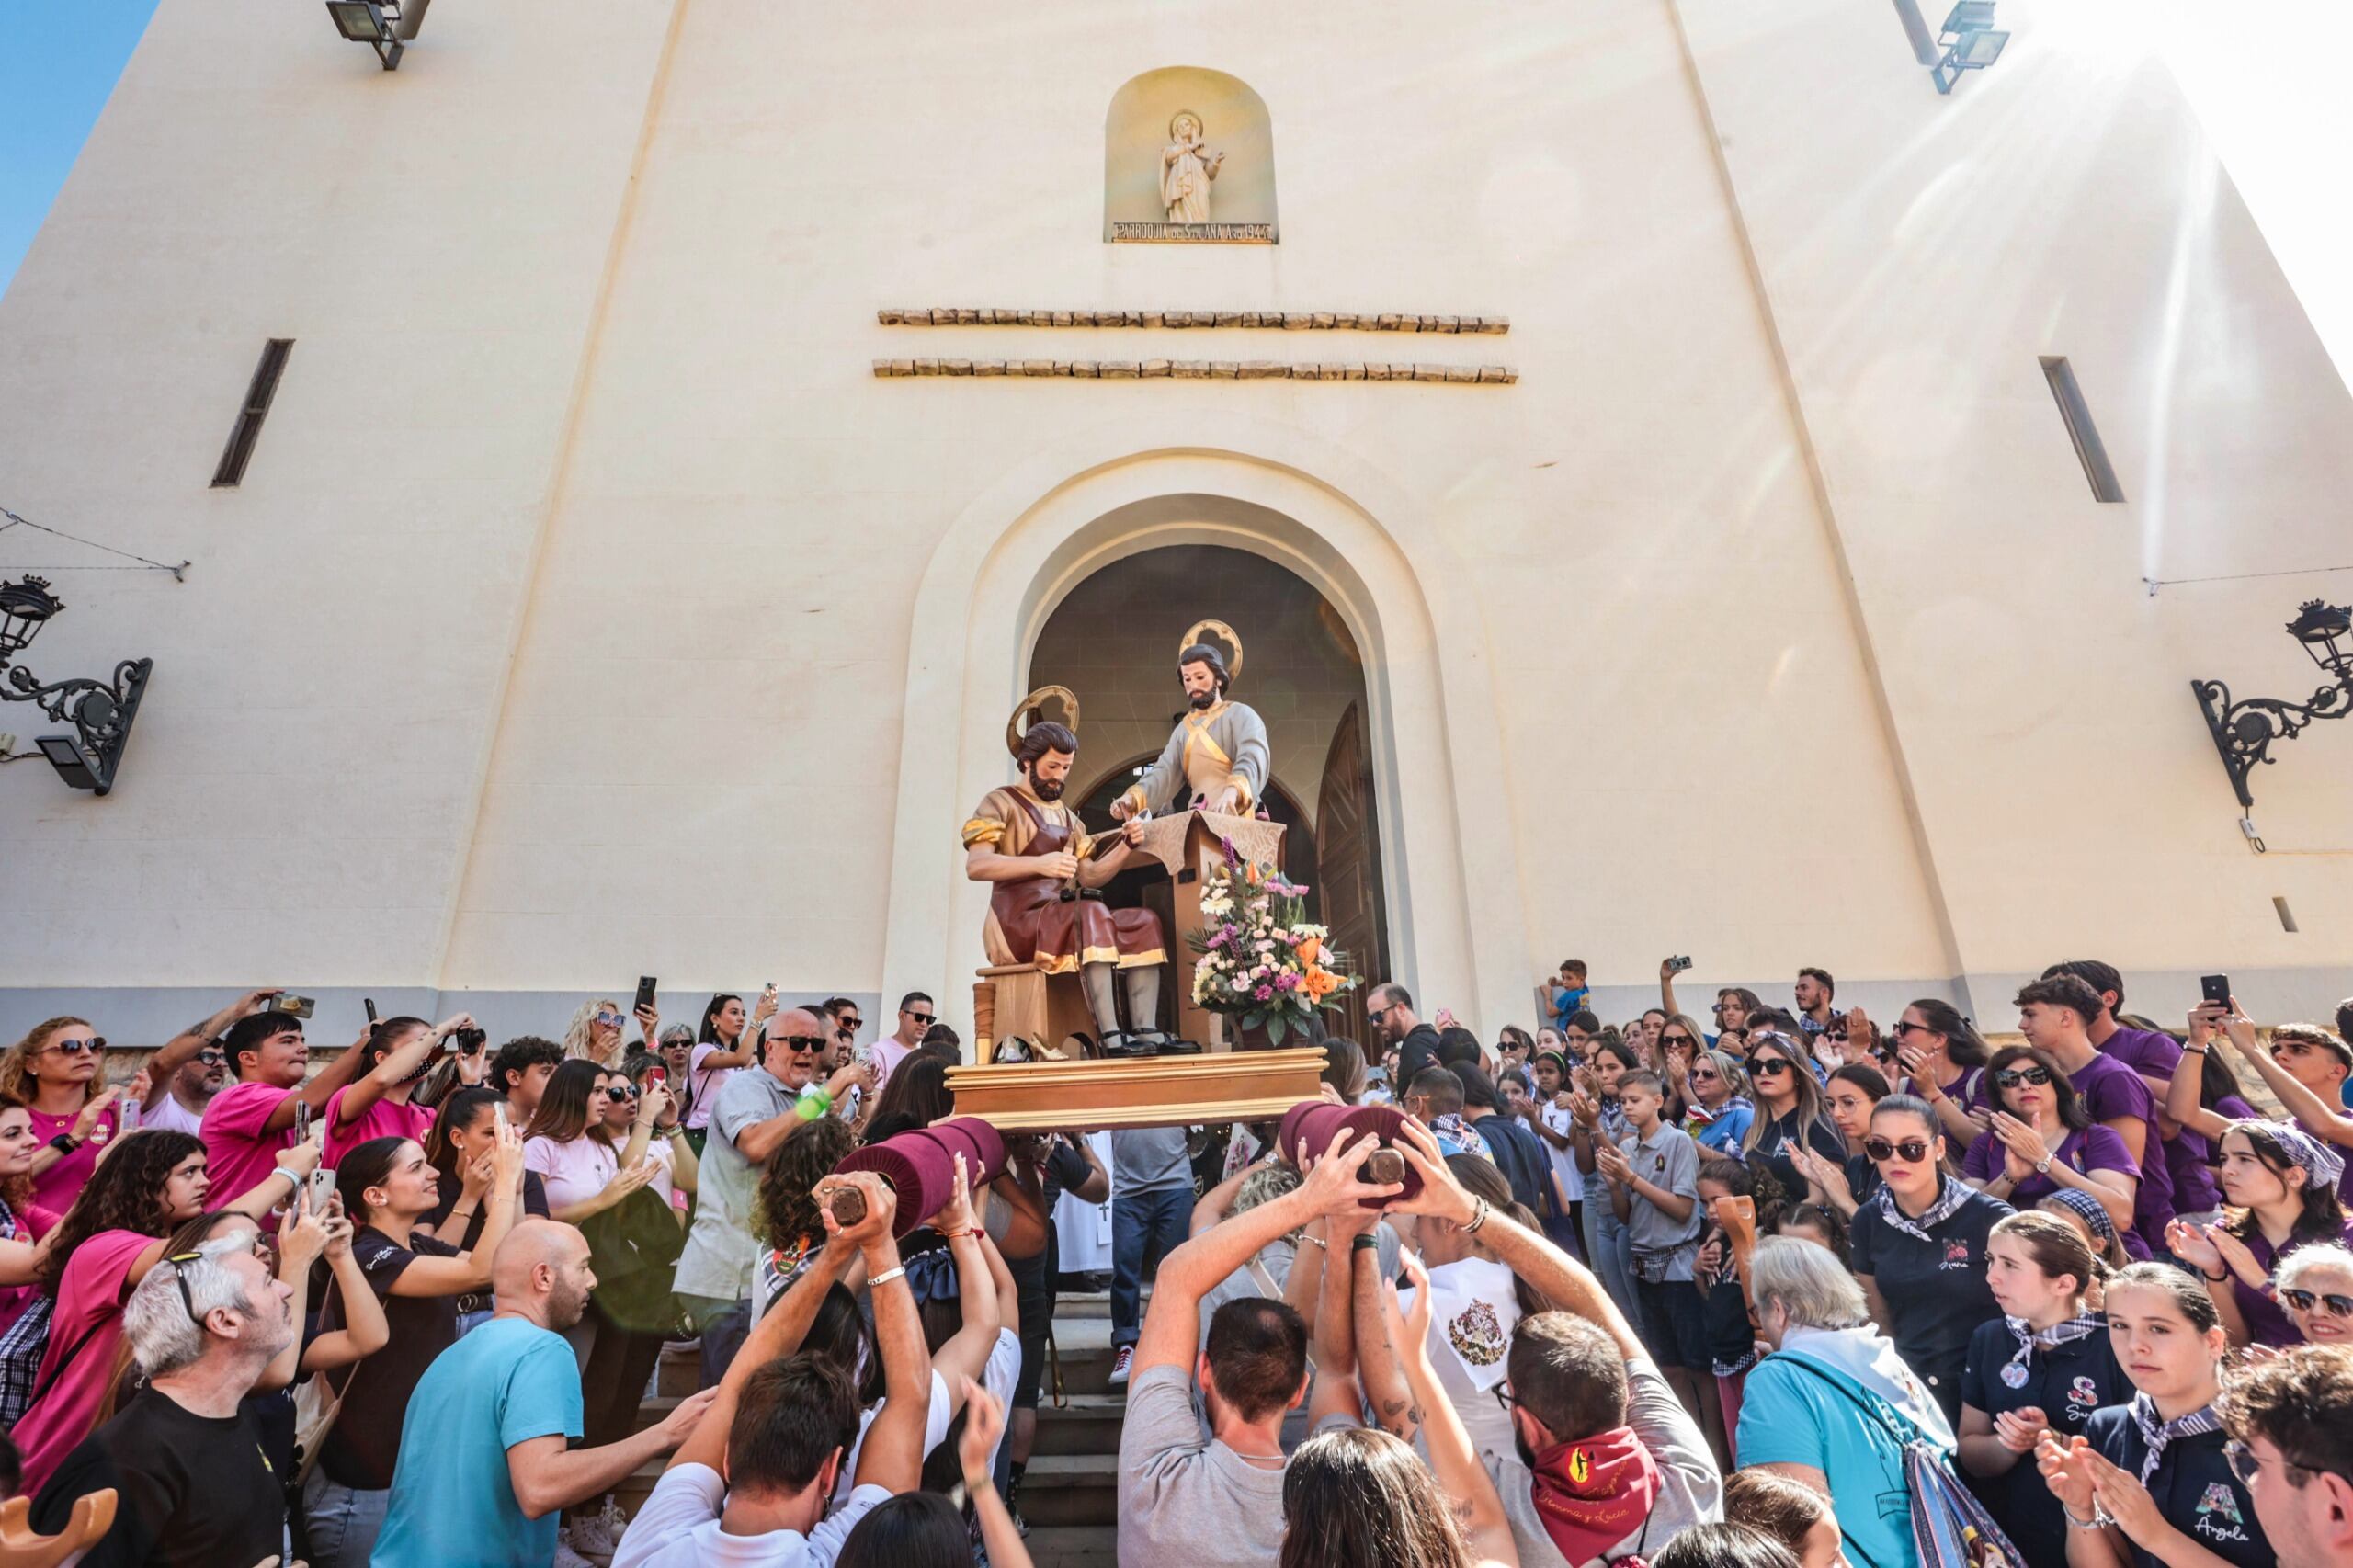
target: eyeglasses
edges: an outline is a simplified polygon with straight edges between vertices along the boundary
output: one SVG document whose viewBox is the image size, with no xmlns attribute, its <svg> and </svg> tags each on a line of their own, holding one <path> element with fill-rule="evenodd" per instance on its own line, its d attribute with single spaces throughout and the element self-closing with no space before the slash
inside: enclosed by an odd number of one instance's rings
<svg viewBox="0 0 2353 1568">
<path fill-rule="evenodd" d="M 1688 1078 L 1692 1083 L 1719 1081 L 1722 1075 L 1711 1069 L 1694 1069 L 1688 1074 Z"/>
<path fill-rule="evenodd" d="M 936 1014 L 915 1012 L 911 1009 L 902 1009 L 902 1015 L 919 1025 L 927 1027 L 936 1021 Z"/>
<path fill-rule="evenodd" d="M 1883 1163 L 1899 1155 L 1909 1164 L 1926 1160 L 1931 1147 L 1927 1140 L 1910 1139 L 1892 1143 L 1887 1140 L 1874 1136 L 1864 1140 L 1864 1152 L 1873 1162 Z"/>
<path fill-rule="evenodd" d="M 1507 1417 L 1512 1410 L 1518 1406 L 1518 1402 L 1506 1384 L 1498 1383 L 1491 1392 L 1497 1403 Z"/>
<path fill-rule="evenodd" d="M 771 1045 L 782 1045 L 796 1053 L 811 1053 L 825 1050 L 831 1042 L 823 1037 L 802 1036 L 779 1036 L 771 1038 Z"/>
<path fill-rule="evenodd" d="M 1377 1008 L 1368 1007 L 1366 1016 L 1370 1022 L 1377 1024 L 1382 1021 L 1387 1012 L 1392 1009 L 1393 1004 Z"/>
<path fill-rule="evenodd" d="M 2339 1318 L 2353 1318 L 2353 1296 L 2336 1293 L 2319 1293 L 2299 1289 L 2282 1289 L 2278 1293 L 2281 1301 L 2296 1312 L 2311 1312 L 2316 1305 L 2325 1306 L 2328 1315 Z"/>
<path fill-rule="evenodd" d="M 1911 1032 L 1934 1032 L 1924 1026 L 1899 1019 L 1888 1027 L 1888 1032 L 1901 1039 Z"/>
<path fill-rule="evenodd" d="M 611 1085 L 605 1090 L 609 1098 L 634 1098 L 641 1093 L 636 1086 L 625 1083 Z"/>
<path fill-rule="evenodd" d="M 195 1055 L 194 1060 L 208 1066 L 222 1063 L 224 1060 L 224 1053 L 218 1050 L 199 1050 Z"/>
<path fill-rule="evenodd" d="M 2048 1069 L 2039 1066 L 2025 1068 L 2008 1069 L 1996 1073 L 1995 1078 L 1998 1086 L 2005 1088 L 2016 1087 L 2020 1082 L 2038 1086 L 2047 1085 L 2052 1082 L 2052 1074 Z"/>
<path fill-rule="evenodd" d="M 2244 1483 L 2253 1485 L 2264 1461 L 2245 1443 L 2233 1438 L 2224 1445 L 2226 1460 L 2234 1474 Z M 2327 1473 L 2318 1468 L 2295 1462 L 2282 1456 L 2278 1461 L 2284 1469 L 2313 1475 Z"/>
<path fill-rule="evenodd" d="M 606 1027 L 619 1028 L 624 1020 L 620 1014 L 608 1010 L 599 1010 L 595 1016 L 594 1021 Z"/>
<path fill-rule="evenodd" d="M 200 1327 L 206 1320 L 195 1308 L 187 1278 L 187 1266 L 204 1260 L 209 1255 L 218 1261 L 244 1252 L 260 1256 L 260 1237 L 256 1234 L 241 1246 L 224 1246 L 211 1254 L 198 1250 L 170 1256 L 161 1260 L 173 1266 L 173 1277 L 190 1321 Z"/>
<path fill-rule="evenodd" d="M 846 1031 L 854 1032 L 863 1026 L 862 1017 L 851 1016 L 840 1019 L 839 1028 Z"/>
<path fill-rule="evenodd" d="M 1665 1046 L 1689 1048 L 1696 1043 L 1687 1035 L 1662 1035 L 1661 1043 Z"/>
<path fill-rule="evenodd" d="M 92 1037 L 87 1039 L 53 1040 L 45 1050 L 50 1052 L 76 1056 L 85 1053 L 103 1053 L 108 1044 L 103 1037 Z"/>
<path fill-rule="evenodd" d="M 1761 1078 L 1774 1076 L 1792 1071 L 1792 1063 L 1783 1060 L 1768 1059 L 1753 1062 L 1749 1070 L 1753 1076 Z"/>
</svg>

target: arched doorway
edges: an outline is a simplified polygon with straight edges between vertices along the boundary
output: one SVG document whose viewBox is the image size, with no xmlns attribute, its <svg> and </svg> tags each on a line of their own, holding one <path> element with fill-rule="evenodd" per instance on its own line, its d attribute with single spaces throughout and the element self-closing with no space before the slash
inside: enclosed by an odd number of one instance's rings
<svg viewBox="0 0 2353 1568">
<path fill-rule="evenodd" d="M 1272 767 L 1263 806 L 1286 827 L 1284 872 L 1310 886 L 1309 916 L 1334 926 L 1334 941 L 1369 980 L 1386 973 L 1386 923 L 1370 762 L 1364 744 L 1365 677 L 1364 658 L 1346 623 L 1313 585 L 1277 562 L 1245 550 L 1207 545 L 1176 545 L 1143 551 L 1111 562 L 1076 583 L 1050 613 L 1032 648 L 1029 685 L 1068 685 L 1081 701 L 1078 807 L 1091 832 L 1110 831 L 1109 803 L 1160 752 L 1182 710 L 1174 659 L 1187 628 L 1206 616 L 1229 622 L 1244 640 L 1246 658 L 1232 695 L 1257 710 L 1268 727 Z M 1104 891 L 1114 906 L 1142 904 L 1171 919 L 1170 884 L 1156 866 L 1124 872 Z M 1364 1040 L 1361 996 L 1332 1018 L 1333 1030 Z M 1328 812 L 1345 826 L 1336 860 L 1321 820 Z M 1162 1026 L 1175 1028 L 1174 986 L 1164 989 Z M 1347 911 L 1347 933 L 1330 915 Z"/>
</svg>

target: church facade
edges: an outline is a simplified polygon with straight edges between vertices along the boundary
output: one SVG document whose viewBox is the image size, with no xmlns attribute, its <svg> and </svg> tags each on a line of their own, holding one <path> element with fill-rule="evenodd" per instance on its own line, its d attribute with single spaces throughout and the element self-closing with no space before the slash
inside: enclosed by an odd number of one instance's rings
<svg viewBox="0 0 2353 1568">
<path fill-rule="evenodd" d="M 2314 672 L 2279 630 L 2304 598 L 2342 597 L 2353 402 L 2131 6 L 2093 0 L 2003 0 L 2004 57 L 1940 96 L 1887 4 L 1603 0 L 1476 13 L 1394 0 L 1341 8 L 1065 0 L 1016 7 L 629 0 L 437 7 L 396 71 L 279 5 L 165 0 L 0 310 L 0 504 L 186 572 L 184 583 L 20 529 L 0 537 L 0 576 L 40 567 L 71 607 L 26 657 L 46 677 L 139 654 L 157 663 L 115 791 L 97 801 L 38 767 L 0 768 L 0 842 L 18 891 L 0 910 L 0 995 L 25 1022 L 95 989 L 161 1028 L 213 994 L 256 983 L 538 1017 L 656 974 L 672 1020 L 710 989 L 938 994 L 961 1024 L 987 895 L 962 877 L 959 822 L 1010 773 L 1002 732 L 1023 693 L 1059 681 L 1089 703 L 1074 778 L 1121 766 L 1176 708 L 1176 639 L 1202 617 L 1233 623 L 1290 809 L 1362 895 L 1383 965 L 1491 1038 L 1563 955 L 1586 959 L 1610 1017 L 1651 999 L 1661 957 L 1694 956 L 1686 1004 L 1821 963 L 1879 1017 L 1914 994 L 1949 994 L 1996 1027 L 2017 979 L 2063 957 L 2104 957 L 2135 981 L 2127 1006 L 2173 1018 L 2222 971 L 2266 1021 L 2324 1012 L 2353 967 L 2353 735 L 2318 726 L 2255 777 L 2256 854 L 2188 683 L 2303 698 Z M 242 476 L 210 483 L 265 343 L 292 341 Z"/>
</svg>

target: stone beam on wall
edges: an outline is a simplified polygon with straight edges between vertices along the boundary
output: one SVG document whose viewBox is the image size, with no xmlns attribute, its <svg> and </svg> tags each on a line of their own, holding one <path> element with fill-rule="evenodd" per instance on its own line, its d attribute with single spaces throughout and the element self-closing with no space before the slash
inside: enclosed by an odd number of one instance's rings
<svg viewBox="0 0 2353 1568">
<path fill-rule="evenodd" d="M 1411 381 L 1461 384 L 1512 384 L 1519 378 L 1515 368 L 1498 365 L 1480 366 L 1392 362 L 1314 362 L 1175 360 L 1088 360 L 951 358 L 873 359 L 871 371 L 876 378 L 925 377 L 1004 377 L 1105 379 L 1176 379 Z"/>
<path fill-rule="evenodd" d="M 879 309 L 876 314 L 881 324 L 916 326 L 978 325 L 1104 328 L 1339 330 L 1467 335 L 1501 335 L 1509 332 L 1508 319 L 1501 316 L 1438 315 L 1392 312 L 1071 310 L 936 307 Z"/>
</svg>

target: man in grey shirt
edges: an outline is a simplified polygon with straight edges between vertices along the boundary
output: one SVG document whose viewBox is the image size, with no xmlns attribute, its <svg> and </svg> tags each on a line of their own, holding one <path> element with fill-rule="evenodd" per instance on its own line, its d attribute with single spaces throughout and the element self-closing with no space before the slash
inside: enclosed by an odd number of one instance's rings
<svg viewBox="0 0 2353 1568">
<path fill-rule="evenodd" d="M 1111 1134 L 1114 1273 L 1110 1297 L 1114 1360 L 1109 1381 L 1115 1385 L 1128 1382 L 1139 1334 L 1139 1296 L 1144 1272 L 1152 1259 L 1164 1257 L 1184 1241 L 1194 1199 L 1188 1151 L 1188 1128 L 1179 1127 L 1118 1130 Z"/>
<path fill-rule="evenodd" d="M 768 1157 L 789 1139 L 813 1124 L 813 1117 L 802 1117 L 800 1103 L 830 1041 L 828 1029 L 812 1011 L 792 1008 L 768 1019 L 756 1064 L 728 1075 L 711 1107 L 708 1141 L 700 1160 L 695 1221 L 676 1269 L 675 1289 L 702 1336 L 701 1384 L 715 1388 L 749 1330 L 751 1291 L 760 1245 L 753 1226 L 758 1184 Z M 856 1085 L 867 1070 L 852 1063 L 815 1094 L 829 1101 Z"/>
<path fill-rule="evenodd" d="M 1321 1159 L 1301 1187 L 1205 1231 L 1172 1252 L 1163 1264 L 1135 1356 L 1120 1448 L 1118 1558 L 1122 1568 L 1273 1568 L 1282 1543 L 1284 1459 L 1279 1435 L 1285 1414 L 1308 1395 L 1307 1329 L 1297 1312 L 1282 1302 L 1256 1299 L 1230 1301 L 1215 1313 L 1201 1366 L 1200 1396 L 1213 1436 L 1204 1443 L 1192 1398 L 1199 1308 L 1203 1295 L 1273 1241 L 1319 1217 L 1397 1190 L 1358 1182 L 1355 1173 L 1371 1140 L 1352 1157 Z M 1314 1431 L 1355 1425 L 1358 1397 L 1353 1378 L 1335 1374 L 1316 1386 L 1310 1418 Z M 1332 1345 L 1318 1352 L 1330 1366 L 1349 1366 L 1353 1347 Z"/>
</svg>

